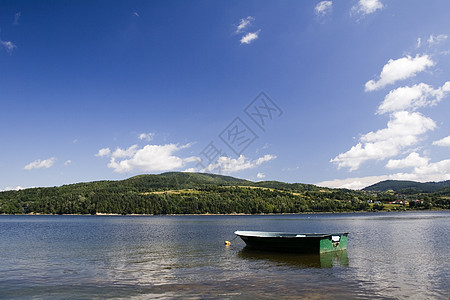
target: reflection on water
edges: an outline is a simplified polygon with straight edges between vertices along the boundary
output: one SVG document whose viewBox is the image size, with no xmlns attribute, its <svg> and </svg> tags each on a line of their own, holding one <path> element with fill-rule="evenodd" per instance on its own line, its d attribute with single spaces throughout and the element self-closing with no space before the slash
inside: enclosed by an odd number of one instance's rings
<svg viewBox="0 0 450 300">
<path fill-rule="evenodd" d="M 238 256 L 243 259 L 267 261 L 267 262 L 276 266 L 281 265 L 302 268 L 330 268 L 334 266 L 339 266 L 348 267 L 349 265 L 347 250 L 338 251 L 319 254 L 307 254 L 285 253 L 263 251 L 251 249 L 246 247 L 240 251 L 239 250 Z"/>
<path fill-rule="evenodd" d="M 23 298 L 54 299 L 131 298 L 140 299 L 157 298 L 161 299 L 184 298 L 290 299 L 295 298 L 322 299 L 404 299 L 447 299 L 450 292 L 450 261 L 447 256 L 450 245 L 450 212 L 335 214 L 264 216 L 175 216 L 171 217 L 91 216 L 0 216 L 0 299 Z M 251 230 L 297 232 L 335 232 L 350 231 L 347 250 L 314 255 L 305 255 L 256 251 L 245 248 L 245 243 L 239 239 L 233 240 L 235 230 Z M 224 245 L 224 240 L 232 240 L 230 247 Z"/>
<path fill-rule="evenodd" d="M 365 285 L 373 286 L 374 292 L 380 295 L 390 295 L 394 297 L 400 297 L 407 295 L 414 299 L 449 299 L 450 292 L 449 287 L 450 278 L 448 252 L 450 245 L 450 212 L 434 213 L 382 214 L 373 216 L 370 220 L 364 219 L 357 219 L 353 220 L 354 225 L 358 224 L 358 230 L 351 247 L 352 257 L 353 276 Z M 376 225 L 382 227 L 375 230 L 369 226 Z"/>
</svg>

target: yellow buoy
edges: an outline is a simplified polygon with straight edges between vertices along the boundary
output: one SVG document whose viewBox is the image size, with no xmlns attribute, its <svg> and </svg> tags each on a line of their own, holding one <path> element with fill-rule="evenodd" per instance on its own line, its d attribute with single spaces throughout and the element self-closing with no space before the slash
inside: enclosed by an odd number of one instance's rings
<svg viewBox="0 0 450 300">
<path fill-rule="evenodd" d="M 226 242 L 224 242 L 226 246 L 227 244 L 227 246 L 231 244 L 230 241 L 225 241 Z"/>
</svg>

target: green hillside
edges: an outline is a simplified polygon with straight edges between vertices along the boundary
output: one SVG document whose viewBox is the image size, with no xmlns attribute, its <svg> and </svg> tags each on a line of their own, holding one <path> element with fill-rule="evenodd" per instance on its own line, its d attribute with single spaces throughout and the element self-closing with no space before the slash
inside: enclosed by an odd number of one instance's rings
<svg viewBox="0 0 450 300">
<path fill-rule="evenodd" d="M 367 191 L 386 191 L 391 190 L 395 192 L 399 192 L 408 194 L 415 193 L 426 193 L 447 192 L 450 187 L 450 180 L 439 182 L 431 182 L 423 183 L 411 181 L 387 180 L 367 187 L 362 190 Z"/>
<path fill-rule="evenodd" d="M 254 182 L 233 177 L 213 174 L 197 173 L 169 172 L 157 175 L 141 175 L 118 181 L 99 181 L 64 185 L 59 187 L 37 188 L 0 192 L 0 214 L 18 214 L 29 213 L 52 214 L 222 214 L 243 213 L 247 214 L 266 213 L 342 212 L 347 211 L 363 211 L 383 209 L 382 205 L 374 206 L 370 204 L 375 200 L 387 203 L 395 200 L 395 196 L 387 192 L 375 194 L 373 192 L 323 188 L 308 184 L 271 181 Z M 416 205 L 415 209 L 438 207 L 450 208 L 449 199 L 433 194 L 427 195 L 425 199 L 427 206 Z"/>
</svg>

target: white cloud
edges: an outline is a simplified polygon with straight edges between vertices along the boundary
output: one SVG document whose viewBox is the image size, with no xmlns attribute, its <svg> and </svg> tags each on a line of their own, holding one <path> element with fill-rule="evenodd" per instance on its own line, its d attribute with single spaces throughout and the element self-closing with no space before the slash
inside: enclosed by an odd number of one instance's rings
<svg viewBox="0 0 450 300">
<path fill-rule="evenodd" d="M 416 55 L 416 57 L 407 56 L 396 60 L 390 59 L 386 65 L 384 65 L 378 81 L 371 80 L 365 83 L 365 91 L 372 91 L 383 88 L 387 85 L 395 83 L 396 81 L 406 79 L 415 76 L 419 72 L 423 71 L 427 68 L 435 65 L 435 64 L 428 55 Z"/>
<path fill-rule="evenodd" d="M 357 190 L 384 180 L 388 180 L 390 176 L 386 175 L 379 176 L 356 177 L 343 179 L 337 179 L 316 183 L 317 186 L 320 186 L 332 188 L 344 188 Z"/>
<path fill-rule="evenodd" d="M 4 41 L 0 40 L 0 45 L 1 45 L 5 48 L 7 52 L 11 54 L 14 49 L 18 47 L 10 41 Z"/>
<path fill-rule="evenodd" d="M 353 7 L 352 8 L 352 12 L 355 13 L 360 13 L 364 15 L 370 14 L 375 12 L 376 10 L 381 9 L 384 7 L 382 3 L 378 0 L 359 0 L 357 4 Z"/>
<path fill-rule="evenodd" d="M 66 166 L 72 163 L 73 162 L 69 159 L 70 160 L 66 160 L 64 163 L 65 167 Z"/>
<path fill-rule="evenodd" d="M 409 173 L 398 173 L 389 175 L 389 179 L 400 180 L 409 180 L 421 182 L 442 181 L 446 180 L 450 180 L 450 159 L 447 159 L 432 163 L 428 163 L 414 168 L 413 172 Z"/>
<path fill-rule="evenodd" d="M 315 8 L 315 12 L 317 16 L 322 17 L 326 15 L 332 11 L 332 1 L 322 1 L 316 5 Z"/>
<path fill-rule="evenodd" d="M 450 159 L 446 159 L 438 162 L 432 163 L 417 167 L 414 170 L 414 174 L 418 180 L 435 181 L 450 180 Z"/>
<path fill-rule="evenodd" d="M 261 179 L 266 177 L 266 175 L 264 174 L 259 172 L 258 174 L 257 172 L 257 178 Z"/>
<path fill-rule="evenodd" d="M 20 186 L 15 186 L 17 187 L 6 187 L 2 190 L 0 190 L 0 192 L 7 191 L 16 191 L 24 189 L 24 188 Z"/>
<path fill-rule="evenodd" d="M 255 165 L 258 166 L 265 162 L 275 159 L 276 159 L 276 156 L 268 154 L 264 155 L 264 156 L 259 158 L 255 161 Z"/>
<path fill-rule="evenodd" d="M 218 158 L 216 163 L 211 164 L 206 167 L 203 171 L 210 172 L 215 170 L 219 170 L 224 173 L 228 174 L 248 169 L 254 168 L 260 165 L 265 162 L 272 160 L 276 158 L 276 156 L 268 154 L 253 161 L 246 158 L 245 156 L 241 155 L 236 159 L 224 156 Z"/>
<path fill-rule="evenodd" d="M 131 157 L 136 153 L 138 149 L 138 145 L 132 145 L 127 149 L 123 149 L 117 148 L 112 154 L 112 158 L 120 158 Z"/>
<path fill-rule="evenodd" d="M 436 122 L 416 111 L 420 108 L 434 106 L 450 93 L 450 81 L 448 81 L 436 89 L 425 83 L 421 83 L 410 86 L 399 87 L 390 91 L 379 106 L 376 114 L 389 114 L 390 120 L 385 128 L 362 135 L 356 145 L 346 152 L 341 153 L 329 161 L 336 164 L 338 168 L 347 167 L 352 171 L 359 169 L 362 163 L 371 160 L 388 160 L 385 166 L 389 170 L 410 168 L 409 172 L 401 172 L 393 174 L 374 176 L 358 177 L 325 181 L 317 184 L 330 187 L 359 189 L 383 180 L 411 180 L 421 182 L 450 180 L 450 159 L 446 159 L 436 162 L 430 162 L 431 158 L 422 156 L 413 150 L 420 142 L 424 141 L 424 134 L 436 128 Z M 377 79 L 368 81 L 365 85 L 365 91 L 374 91 L 401 80 L 410 78 L 436 64 L 428 54 L 418 54 L 414 57 L 406 56 L 395 60 L 391 59 L 384 65 L 380 74 Z M 436 44 L 448 39 L 446 35 L 432 36 L 426 42 L 430 44 Z M 434 142 L 433 145 L 450 147 L 450 135 Z M 423 46 L 422 38 L 417 38 L 417 47 Z"/>
<path fill-rule="evenodd" d="M 115 172 L 127 172 L 136 171 L 153 172 L 166 171 L 178 169 L 190 162 L 194 162 L 200 160 L 196 157 L 182 158 L 174 155 L 176 152 L 191 146 L 191 144 L 188 144 L 180 146 L 175 144 L 168 144 L 164 145 L 147 145 L 140 149 L 135 144 L 127 149 L 116 149 L 112 155 L 108 167 L 114 169 Z M 119 158 L 125 158 L 120 161 Z"/>
<path fill-rule="evenodd" d="M 25 170 L 29 170 L 43 168 L 50 168 L 54 163 L 56 159 L 55 157 L 51 157 L 51 158 L 44 160 L 41 161 L 40 159 L 34 161 L 30 163 L 24 167 Z"/>
<path fill-rule="evenodd" d="M 415 110 L 421 107 L 424 107 L 436 105 L 442 98 L 446 96 L 446 93 L 450 92 L 450 81 L 447 81 L 442 87 L 435 89 L 424 83 L 417 84 L 410 87 L 401 87 L 394 90 L 390 91 L 378 108 L 377 114 L 388 113 L 403 110 Z"/>
<path fill-rule="evenodd" d="M 437 141 L 434 141 L 432 144 L 434 145 L 446 147 L 450 147 L 450 135 Z"/>
<path fill-rule="evenodd" d="M 141 16 L 136 12 L 133 12 L 133 15 L 137 17 Z"/>
<path fill-rule="evenodd" d="M 110 148 L 102 148 L 102 150 L 101 148 L 95 156 L 100 157 L 106 156 L 110 155 L 111 152 Z"/>
<path fill-rule="evenodd" d="M 440 43 L 444 41 L 448 38 L 448 36 L 444 34 L 441 34 L 436 36 L 432 35 L 431 34 L 427 41 L 430 44 L 436 44 Z"/>
<path fill-rule="evenodd" d="M 249 44 L 258 38 L 259 34 L 261 30 L 258 30 L 258 31 L 250 33 L 248 33 L 240 39 L 241 44 Z"/>
<path fill-rule="evenodd" d="M 235 33 L 241 33 L 244 29 L 250 25 L 253 20 L 254 22 L 254 18 L 250 16 L 247 17 L 242 19 L 241 18 L 239 25 L 237 25 Z"/>
<path fill-rule="evenodd" d="M 417 112 L 398 111 L 392 114 L 390 120 L 387 125 L 387 128 L 381 129 L 375 132 L 370 132 L 362 136 L 359 143 L 346 152 L 340 154 L 329 161 L 336 163 L 339 168 L 348 167 L 350 171 L 357 170 L 363 162 L 370 160 L 381 160 L 396 156 L 405 148 L 416 144 L 419 140 L 419 136 L 430 130 L 435 129 L 436 125 L 432 119 L 428 118 Z"/>
<path fill-rule="evenodd" d="M 361 177 L 357 177 L 342 179 L 338 179 L 316 183 L 316 185 L 334 188 L 363 189 L 363 188 L 385 180 L 408 180 L 420 182 L 434 182 L 450 180 L 450 159 L 446 159 L 438 162 L 425 164 L 414 168 L 413 172 L 407 173 L 398 173 L 386 175 Z"/>
<path fill-rule="evenodd" d="M 155 135 L 155 134 L 150 132 L 148 133 L 141 133 L 138 138 L 141 140 L 151 141 Z"/>
<path fill-rule="evenodd" d="M 403 159 L 394 160 L 394 159 L 389 160 L 386 166 L 386 168 L 391 169 L 398 169 L 412 167 L 420 167 L 425 166 L 429 163 L 429 159 L 430 158 L 422 157 L 417 153 L 413 152 Z"/>
</svg>

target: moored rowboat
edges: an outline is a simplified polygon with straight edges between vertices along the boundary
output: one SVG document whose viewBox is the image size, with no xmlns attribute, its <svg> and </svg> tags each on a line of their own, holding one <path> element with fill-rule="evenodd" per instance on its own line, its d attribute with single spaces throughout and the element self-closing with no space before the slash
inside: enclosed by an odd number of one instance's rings
<svg viewBox="0 0 450 300">
<path fill-rule="evenodd" d="M 235 231 L 234 233 L 242 239 L 246 244 L 248 248 L 271 251 L 306 253 L 321 253 L 340 250 L 345 250 L 347 247 L 347 239 L 348 233 L 319 234 L 315 233 L 311 234 L 300 234 L 294 233 L 274 232 L 252 231 Z"/>
</svg>

